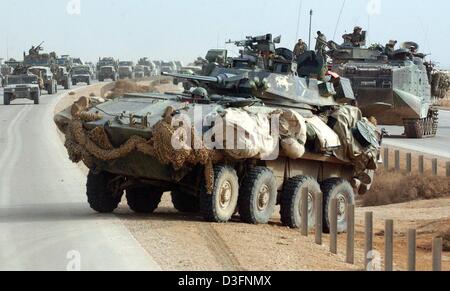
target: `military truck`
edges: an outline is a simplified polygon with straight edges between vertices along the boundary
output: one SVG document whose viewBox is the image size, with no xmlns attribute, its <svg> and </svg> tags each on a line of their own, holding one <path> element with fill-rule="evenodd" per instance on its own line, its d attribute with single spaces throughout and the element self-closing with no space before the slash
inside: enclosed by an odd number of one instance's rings
<svg viewBox="0 0 450 291">
<path fill-rule="evenodd" d="M 158 206 L 164 192 L 170 191 L 174 205 L 181 212 L 200 212 L 207 221 L 227 223 L 237 211 L 244 223 L 266 224 L 272 217 L 276 204 L 280 204 L 283 225 L 299 228 L 301 215 L 309 215 L 310 228 L 314 226 L 316 193 L 324 193 L 324 230 L 328 232 L 330 224 L 331 199 L 338 199 L 338 230 L 343 233 L 346 229 L 347 205 L 355 202 L 355 192 L 363 194 L 373 181 L 373 172 L 377 166 L 381 138 L 374 125 L 364 118 L 358 108 L 346 105 L 354 100 L 348 81 L 342 78 L 332 78 L 328 81 L 298 77 L 295 63 L 277 54 L 271 34 L 258 37 L 251 37 L 242 42 L 246 49 L 245 55 L 255 59 L 238 58 L 229 69 L 219 66 L 208 76 L 164 73 L 164 75 L 196 83 L 198 87 L 189 93 L 169 94 L 150 93 L 144 94 L 127 94 L 104 103 L 92 103 L 83 97 L 71 107 L 55 116 L 55 122 L 65 134 L 70 159 L 74 162 L 84 162 L 90 170 L 87 180 L 87 195 L 91 208 L 105 214 L 115 210 L 125 192 L 130 209 L 140 213 L 152 213 Z M 302 213 L 300 195 L 308 193 L 308 213 Z"/>
<path fill-rule="evenodd" d="M 134 76 L 136 79 L 140 79 L 145 78 L 145 70 L 144 68 L 146 67 L 139 65 L 138 64 L 135 68 Z"/>
<path fill-rule="evenodd" d="M 70 71 L 70 59 L 66 58 L 61 59 L 57 57 L 56 52 L 46 53 L 40 53 L 44 50 L 42 46 L 43 42 L 41 44 L 35 47 L 33 45 L 28 54 L 24 52 L 24 56 L 23 65 L 30 67 L 46 67 L 50 69 L 57 84 L 61 86 L 65 89 L 70 89 L 71 84 Z M 63 65 L 59 65 L 58 61 L 64 64 Z"/>
<path fill-rule="evenodd" d="M 92 80 L 93 76 L 94 75 L 89 66 L 85 65 L 80 65 L 82 66 L 77 66 L 72 69 L 72 83 L 75 87 L 78 83 L 86 83 L 87 85 L 91 85 Z"/>
<path fill-rule="evenodd" d="M 115 82 L 118 78 L 117 69 L 118 71 L 118 62 L 113 58 L 109 57 L 105 57 L 103 58 L 99 58 L 97 65 L 96 72 L 97 70 L 97 79 L 101 82 L 102 82 L 106 79 L 111 79 Z"/>
<path fill-rule="evenodd" d="M 41 86 L 41 90 L 45 90 L 46 91 L 51 95 L 57 93 L 58 89 L 58 84 L 56 79 L 50 68 L 42 66 L 35 66 L 27 68 L 27 72 L 34 75 L 38 77 L 40 86 Z"/>
<path fill-rule="evenodd" d="M 41 94 L 38 76 L 31 74 L 24 74 L 22 75 L 9 75 L 5 77 L 4 88 L 4 105 L 10 105 L 10 102 L 16 99 L 21 99 L 19 98 L 28 99 L 34 101 L 34 104 L 38 105 Z"/>
<path fill-rule="evenodd" d="M 417 138 L 432 137 L 436 135 L 438 127 L 438 110 L 433 106 L 431 80 L 426 63 L 424 54 L 417 53 L 419 46 L 413 42 L 405 42 L 399 48 L 395 50 L 396 41 L 384 47 L 380 45 L 374 45 L 367 48 L 364 38 L 360 46 L 356 47 L 350 42 L 344 42 L 341 46 L 330 41 L 328 54 L 333 60 L 332 69 L 339 74 L 351 80 L 357 101 L 359 107 L 365 116 L 374 116 L 380 125 L 390 125 L 405 126 L 405 136 L 409 138 Z"/>
<path fill-rule="evenodd" d="M 161 62 L 161 72 L 168 73 L 173 73 L 177 72 L 177 68 L 174 62 L 170 61 L 171 62 Z"/>
<path fill-rule="evenodd" d="M 130 79 L 134 79 L 134 63 L 131 61 L 120 61 L 119 64 L 118 71 L 119 75 L 119 79 L 126 79 L 126 78 Z"/>
<path fill-rule="evenodd" d="M 157 69 L 155 64 L 147 58 L 145 56 L 144 58 L 140 58 L 138 62 L 138 65 L 142 66 L 144 70 L 144 73 L 145 77 L 149 77 L 158 75 Z"/>
</svg>

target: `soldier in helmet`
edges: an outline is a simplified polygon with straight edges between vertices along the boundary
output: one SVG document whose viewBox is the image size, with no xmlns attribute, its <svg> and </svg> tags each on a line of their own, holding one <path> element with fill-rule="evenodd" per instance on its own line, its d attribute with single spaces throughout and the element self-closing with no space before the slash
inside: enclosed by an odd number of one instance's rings
<svg viewBox="0 0 450 291">
<path fill-rule="evenodd" d="M 364 41 L 364 37 L 362 33 L 363 29 L 361 27 L 357 26 L 356 26 L 352 34 L 346 34 L 343 36 L 345 43 L 350 43 L 355 47 L 360 47 Z"/>
<path fill-rule="evenodd" d="M 297 58 L 301 55 L 306 52 L 307 48 L 307 46 L 305 42 L 301 39 L 299 39 L 297 44 L 295 46 L 293 51 L 295 58 Z"/>
<path fill-rule="evenodd" d="M 396 47 L 397 41 L 395 40 L 391 40 L 386 44 L 385 49 L 384 51 L 385 55 L 389 56 L 393 54 L 395 50 L 395 45 Z"/>
<path fill-rule="evenodd" d="M 319 54 L 323 56 L 325 56 L 325 48 L 327 45 L 327 39 L 325 35 L 320 31 L 318 31 L 317 34 L 317 38 L 316 45 L 315 49 L 317 54 Z"/>
<path fill-rule="evenodd" d="M 192 91 L 192 95 L 193 103 L 200 103 L 203 101 L 207 101 L 209 100 L 208 93 L 206 89 L 202 87 L 197 87 Z"/>
</svg>

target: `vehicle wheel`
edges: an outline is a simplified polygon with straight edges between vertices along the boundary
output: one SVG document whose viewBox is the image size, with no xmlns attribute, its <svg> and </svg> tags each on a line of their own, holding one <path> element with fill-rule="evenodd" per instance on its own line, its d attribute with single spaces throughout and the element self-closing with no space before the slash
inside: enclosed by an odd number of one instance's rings
<svg viewBox="0 0 450 291">
<path fill-rule="evenodd" d="M 104 82 L 104 79 L 100 78 L 99 77 L 99 82 Z"/>
<path fill-rule="evenodd" d="M 10 105 L 11 98 L 10 94 L 4 93 L 4 105 Z"/>
<path fill-rule="evenodd" d="M 235 170 L 228 166 L 216 166 L 214 169 L 214 184 L 212 193 L 208 193 L 204 184 L 202 187 L 200 197 L 200 209 L 206 221 L 224 223 L 230 220 L 235 212 L 238 203 L 239 187 L 238 177 Z"/>
<path fill-rule="evenodd" d="M 316 199 L 315 201 L 316 194 L 321 192 L 320 186 L 315 178 L 304 176 L 298 176 L 290 179 L 285 183 L 281 199 L 281 212 L 280 210 L 282 224 L 291 228 L 301 228 L 301 219 L 302 215 L 301 211 L 302 207 L 301 198 L 304 189 L 308 189 L 308 227 L 311 231 L 315 226 L 315 219 Z"/>
<path fill-rule="evenodd" d="M 49 95 L 51 95 L 55 93 L 54 91 L 55 87 L 53 83 L 49 85 L 48 84 L 47 91 Z"/>
<path fill-rule="evenodd" d="M 347 204 L 355 204 L 355 195 L 352 187 L 348 181 L 338 178 L 333 178 L 322 182 L 321 188 L 323 193 L 324 201 L 323 205 L 324 207 L 324 220 L 323 229 L 325 233 L 330 233 L 330 220 L 331 204 L 331 200 L 335 198 L 338 200 L 338 233 L 345 233 L 347 230 Z"/>
<path fill-rule="evenodd" d="M 87 190 L 88 202 L 93 210 L 100 213 L 112 213 L 118 206 L 121 200 L 123 193 L 119 193 L 121 194 L 117 196 L 109 186 L 109 184 L 115 176 L 112 174 L 106 172 L 102 172 L 98 174 L 94 174 L 91 170 L 88 175 L 87 182 Z"/>
<path fill-rule="evenodd" d="M 70 84 L 69 80 L 66 80 L 64 85 L 64 89 L 66 90 L 70 89 Z"/>
<path fill-rule="evenodd" d="M 242 182 L 239 197 L 239 211 L 241 219 L 244 222 L 254 224 L 267 224 L 272 216 L 273 212 L 274 212 L 277 200 L 277 183 L 272 171 L 264 167 L 257 167 L 250 170 Z"/>
<path fill-rule="evenodd" d="M 91 85 L 91 80 L 88 80 L 87 83 L 88 86 Z"/>
<path fill-rule="evenodd" d="M 58 85 L 59 84 L 55 83 L 54 93 L 56 94 L 58 91 Z"/>
<path fill-rule="evenodd" d="M 157 209 L 163 195 L 163 192 L 159 191 L 155 191 L 154 187 L 143 185 L 139 185 L 141 186 L 131 187 L 126 190 L 126 194 L 127 202 L 131 210 L 137 213 L 150 214 L 154 212 Z"/>
<path fill-rule="evenodd" d="M 75 86 L 77 85 L 77 82 L 76 81 L 72 81 L 72 85 Z"/>
<path fill-rule="evenodd" d="M 40 97 L 39 99 L 39 93 L 35 93 L 33 97 L 34 104 L 37 105 L 38 105 L 40 100 L 39 101 Z"/>
<path fill-rule="evenodd" d="M 183 213 L 198 213 L 200 210 L 200 202 L 199 198 L 179 190 L 175 190 L 171 192 L 172 202 L 176 210 Z"/>
</svg>

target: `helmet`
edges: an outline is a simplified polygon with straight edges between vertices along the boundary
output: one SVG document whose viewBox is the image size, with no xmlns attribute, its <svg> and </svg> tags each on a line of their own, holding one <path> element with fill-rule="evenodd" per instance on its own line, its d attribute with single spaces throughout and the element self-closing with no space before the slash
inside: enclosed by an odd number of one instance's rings
<svg viewBox="0 0 450 291">
<path fill-rule="evenodd" d="M 363 28 L 359 26 L 355 26 L 354 31 L 361 31 L 362 29 Z"/>
<path fill-rule="evenodd" d="M 198 96 L 199 96 L 204 99 L 207 99 L 208 97 L 208 93 L 206 89 L 202 87 L 198 87 L 196 88 L 192 91 L 192 95 L 193 97 Z"/>
</svg>

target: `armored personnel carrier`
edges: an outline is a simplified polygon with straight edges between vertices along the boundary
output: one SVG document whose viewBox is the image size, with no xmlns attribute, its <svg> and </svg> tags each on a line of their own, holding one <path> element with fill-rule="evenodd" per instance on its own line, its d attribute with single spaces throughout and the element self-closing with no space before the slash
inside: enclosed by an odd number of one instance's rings
<svg viewBox="0 0 450 291">
<path fill-rule="evenodd" d="M 405 136 L 409 138 L 417 138 L 432 137 L 436 135 L 438 127 L 438 110 L 433 107 L 433 100 L 432 91 L 432 80 L 429 67 L 424 60 L 425 55 L 418 53 L 419 46 L 412 42 L 403 43 L 399 49 L 395 49 L 396 42 L 393 41 L 385 47 L 378 45 L 365 48 L 365 33 L 362 33 L 363 39 L 356 47 L 350 40 L 341 45 L 330 43 L 329 55 L 333 59 L 332 70 L 345 77 L 350 79 L 359 107 L 365 116 L 374 116 L 380 125 L 386 125 L 405 126 Z"/>
<path fill-rule="evenodd" d="M 300 226 L 301 215 L 309 215 L 310 228 L 314 226 L 315 208 L 315 195 L 322 191 L 324 196 L 325 231 L 329 230 L 331 199 L 336 198 L 339 202 L 339 232 L 345 232 L 347 205 L 355 202 L 355 193 L 364 194 L 371 185 L 377 164 L 381 138 L 374 125 L 364 118 L 358 108 L 347 105 L 355 99 L 346 79 L 330 78 L 325 81 L 297 77 L 296 64 L 278 55 L 271 34 L 258 37 L 250 37 L 238 44 L 245 46 L 245 54 L 234 61 L 232 67 L 217 66 L 209 76 L 163 73 L 165 75 L 195 83 L 197 87 L 190 92 L 168 94 L 151 93 L 139 94 L 128 94 L 100 104 L 96 101 L 82 98 L 69 108 L 55 116 L 55 122 L 66 137 L 66 146 L 71 160 L 76 163 L 84 162 L 90 170 L 87 182 L 88 201 L 94 210 L 104 213 L 115 211 L 125 192 L 130 209 L 142 213 L 152 213 L 158 206 L 164 192 L 171 192 L 173 204 L 180 212 L 200 212 L 208 222 L 228 222 L 237 211 L 243 223 L 264 224 L 270 220 L 277 204 L 281 204 L 281 219 L 284 225 L 295 228 Z M 308 213 L 302 213 L 300 199 L 301 193 L 308 193 L 309 206 Z"/>
</svg>

